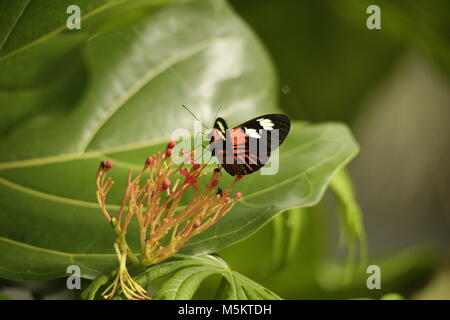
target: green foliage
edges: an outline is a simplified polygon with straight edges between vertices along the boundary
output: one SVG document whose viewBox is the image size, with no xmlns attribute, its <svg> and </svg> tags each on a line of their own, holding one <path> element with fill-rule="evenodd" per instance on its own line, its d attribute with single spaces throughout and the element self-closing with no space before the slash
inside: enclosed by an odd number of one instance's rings
<svg viewBox="0 0 450 320">
<path fill-rule="evenodd" d="M 191 129 L 193 119 L 179 106 L 186 105 L 208 125 L 221 105 L 221 115 L 233 125 L 258 114 L 278 112 L 278 80 L 267 52 L 253 33 L 224 1 L 214 0 L 89 0 L 76 2 L 82 9 L 82 30 L 70 31 L 65 28 L 66 8 L 72 1 L 23 1 L 0 3 L 0 6 L 0 84 L 0 171 L 0 277 L 17 280 L 45 280 L 67 276 L 66 267 L 72 264 L 80 265 L 82 277 L 94 280 L 83 295 L 84 300 L 96 298 L 101 287 L 110 281 L 118 262 L 112 248 L 114 235 L 99 209 L 95 197 L 95 173 L 101 160 L 112 160 L 114 164 L 111 174 L 116 183 L 108 198 L 110 212 L 117 213 L 129 168 L 140 168 L 148 155 L 164 147 L 174 129 L 182 127 Z M 155 299 L 192 299 L 209 277 L 222 278 L 215 298 L 234 299 L 280 299 L 273 292 L 230 268 L 224 260 L 211 254 L 250 237 L 273 219 L 274 238 L 264 249 L 271 260 L 271 272 L 283 270 L 297 259 L 300 251 L 309 272 L 317 267 L 315 244 L 305 249 L 301 244 L 311 237 L 309 228 L 318 222 L 308 207 L 318 204 L 330 182 L 340 204 L 343 230 L 349 246 L 349 256 L 353 259 L 356 246 L 361 247 L 360 256 L 364 257 L 365 237 L 359 208 L 355 200 L 351 184 L 343 169 L 360 150 L 348 128 L 340 123 L 305 124 L 294 120 L 289 137 L 280 149 L 279 172 L 271 176 L 254 174 L 241 180 L 235 188 L 244 195 L 231 212 L 211 228 L 189 241 L 175 258 L 150 267 L 135 278 Z M 138 235 L 133 224 L 127 235 L 134 250 L 137 246 Z"/>
<path fill-rule="evenodd" d="M 151 292 L 155 292 L 154 299 L 161 300 L 184 300 L 193 298 L 197 290 L 204 280 L 209 277 L 215 275 L 223 277 L 217 292 L 216 298 L 222 299 L 243 300 L 268 300 L 281 299 L 277 295 L 262 286 L 239 273 L 230 269 L 227 263 L 219 257 L 214 255 L 210 255 L 190 256 L 181 254 L 177 254 L 174 259 L 168 260 L 148 268 L 136 278 L 137 283 Z M 94 299 L 101 285 L 105 284 L 109 278 L 107 275 L 103 275 L 92 282 L 83 294 L 83 299 Z M 161 278 L 165 278 L 163 282 L 159 281 Z"/>
<path fill-rule="evenodd" d="M 74 2 L 69 0 L 55 1 L 47 0 L 39 1 L 19 0 L 17 1 L 3 1 L 0 5 L 0 18 L 2 22 L 0 29 L 0 64 L 2 72 L 0 74 L 0 104 L 8 107 L 2 108 L 2 116 L 0 120 L 0 133 L 10 133 L 18 126 L 36 117 L 35 121 L 46 120 L 50 112 L 65 113 L 78 102 L 89 80 L 89 69 L 83 56 L 84 47 L 92 37 L 99 34 L 109 25 L 109 21 L 123 21 L 120 17 L 128 17 L 127 22 L 137 21 L 140 17 L 132 13 L 138 10 L 149 15 L 149 10 L 155 10 L 169 4 L 181 1 L 171 0 L 141 0 L 137 1 L 123 0 L 88 0 L 76 1 L 82 9 L 82 29 L 78 31 L 68 31 L 66 27 L 66 8 Z"/>
<path fill-rule="evenodd" d="M 349 281 L 355 267 L 356 251 L 359 247 L 360 266 L 367 266 L 366 237 L 363 224 L 362 223 L 362 213 L 356 199 L 351 181 L 347 173 L 342 169 L 334 176 L 330 184 L 331 189 L 333 190 L 338 200 L 338 206 L 340 210 L 341 239 L 341 243 L 344 241 L 342 236 L 345 236 L 348 248 L 348 272 L 344 281 Z"/>
<path fill-rule="evenodd" d="M 45 280 L 67 276 L 66 270 L 68 266 L 74 264 L 80 266 L 83 278 L 92 279 L 104 272 L 113 268 L 117 262 L 117 257 L 112 252 L 109 254 L 90 254 L 82 253 L 74 254 L 30 245 L 25 243 L 12 240 L 4 237 L 0 237 L 0 249 L 1 254 L 0 259 L 1 263 L 0 272 L 0 277 L 9 279 L 20 280 Z M 48 224 L 46 227 L 51 228 Z M 33 228 L 30 225 L 29 229 Z"/>
<path fill-rule="evenodd" d="M 349 0 L 352 14 L 358 14 L 360 24 L 356 28 L 346 21 L 349 17 L 346 11 L 342 16 L 336 12 L 342 7 L 344 1 L 325 1 L 279 0 L 275 1 L 253 0 L 242 1 L 232 0 L 232 3 L 262 38 L 272 56 L 279 75 L 281 92 L 280 103 L 289 114 L 298 119 L 313 121 L 342 120 L 349 121 L 354 119 L 360 102 L 364 98 L 368 88 L 374 86 L 389 71 L 389 67 L 398 56 L 403 44 L 384 38 L 384 33 L 370 32 L 365 26 L 365 8 L 360 1 Z"/>
<path fill-rule="evenodd" d="M 392 68 L 406 52 L 414 48 L 428 55 L 448 74 L 450 67 L 449 32 L 450 27 L 448 15 L 450 4 L 445 0 L 390 1 L 350 0 L 325 0 L 319 1 L 293 0 L 230 0 L 232 4 L 242 16 L 260 36 L 271 54 L 278 73 L 281 91 L 280 102 L 283 107 L 291 116 L 312 121 L 325 121 L 330 119 L 351 122 L 357 118 L 363 104 L 373 88 L 377 88 L 384 79 L 391 74 Z M 381 7 L 382 30 L 366 29 L 367 7 L 374 4 Z"/>
<path fill-rule="evenodd" d="M 348 247 L 348 259 L 347 274 L 344 281 L 349 281 L 354 271 L 358 257 L 360 266 L 364 266 L 367 264 L 366 241 L 366 237 L 362 220 L 362 214 L 356 199 L 350 178 L 344 169 L 340 169 L 333 177 L 330 183 L 330 187 L 334 192 L 338 201 L 338 205 L 340 213 L 341 239 L 341 247 Z M 299 207 L 288 211 L 279 215 L 272 221 L 274 237 L 273 238 L 273 255 L 274 271 L 280 271 L 290 262 L 294 259 L 299 246 L 299 241 L 301 232 L 305 232 L 306 215 L 306 209 Z M 357 257 L 357 249 L 359 249 L 359 254 Z"/>
<path fill-rule="evenodd" d="M 173 129 L 183 126 L 189 128 L 192 119 L 179 106 L 185 103 L 204 120 L 212 118 L 219 104 L 223 106 L 222 116 L 232 121 L 240 121 L 252 115 L 277 111 L 274 73 L 265 52 L 253 35 L 222 1 L 194 1 L 161 9 L 119 28 L 114 28 L 90 38 L 58 33 L 57 22 L 36 27 L 36 39 L 22 39 L 19 26 L 11 34 L 9 39 L 19 38 L 14 48 L 3 51 L 1 63 L 9 68 L 5 74 L 11 74 L 22 61 L 28 61 L 40 47 L 56 45 L 55 58 L 48 61 L 69 59 L 68 51 L 82 52 L 80 62 L 90 76 L 86 86 L 68 109 L 59 107 L 21 122 L 0 141 L 0 159 L 1 219 L 0 236 L 2 251 L 0 275 L 5 278 L 36 280 L 65 276 L 65 267 L 70 263 L 80 264 L 83 277 L 92 278 L 114 267 L 115 263 L 111 246 L 113 234 L 105 222 L 95 202 L 94 175 L 100 160 L 111 159 L 115 162 L 113 177 L 118 182 L 111 195 L 111 210 L 115 211 L 121 197 L 120 191 L 129 167 L 140 167 L 146 156 L 166 143 Z M 358 148 L 346 126 L 334 123 L 304 126 L 294 123 L 289 137 L 281 149 L 279 174 L 272 176 L 253 175 L 242 180 L 238 187 L 244 196 L 233 211 L 220 222 L 188 243 L 182 251 L 192 254 L 213 252 L 248 237 L 281 211 L 293 207 L 313 205 L 319 201 L 332 175 L 357 153 Z M 95 9 L 88 20 L 94 21 L 100 9 Z M 73 41 L 71 49 L 64 49 L 62 44 Z M 27 109 L 16 100 L 17 109 Z M 74 68 L 74 73 L 85 73 L 79 68 Z M 97 29 L 103 20 L 98 16 Z M 41 81 L 40 73 L 32 76 Z M 215 65 L 230 66 L 218 69 Z M 29 8 L 27 16 L 34 12 Z"/>
<path fill-rule="evenodd" d="M 273 238 L 273 246 L 272 250 L 273 256 L 273 268 L 275 272 L 285 267 L 293 258 L 298 248 L 300 236 L 305 219 L 305 208 L 298 207 L 278 215 L 272 221 L 274 237 Z"/>
</svg>

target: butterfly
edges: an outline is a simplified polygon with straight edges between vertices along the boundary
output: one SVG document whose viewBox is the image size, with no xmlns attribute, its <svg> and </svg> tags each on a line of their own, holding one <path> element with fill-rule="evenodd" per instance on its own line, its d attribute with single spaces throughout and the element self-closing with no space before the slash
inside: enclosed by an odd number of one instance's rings
<svg viewBox="0 0 450 320">
<path fill-rule="evenodd" d="M 290 120 L 286 115 L 280 114 L 266 114 L 247 121 L 229 130 L 225 119 L 219 117 L 215 120 L 208 148 L 217 159 L 226 172 L 233 176 L 238 175 L 247 175 L 257 171 L 263 167 L 268 161 L 272 150 L 278 148 L 283 142 L 289 133 L 290 127 Z"/>
</svg>

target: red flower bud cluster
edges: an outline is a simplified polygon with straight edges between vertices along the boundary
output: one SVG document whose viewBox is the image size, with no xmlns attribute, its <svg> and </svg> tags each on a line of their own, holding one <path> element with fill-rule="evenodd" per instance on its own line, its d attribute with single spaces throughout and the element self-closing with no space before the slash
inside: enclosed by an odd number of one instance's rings
<svg viewBox="0 0 450 320">
<path fill-rule="evenodd" d="M 128 176 L 128 183 L 122 203 L 117 214 L 113 216 L 107 207 L 106 202 L 107 195 L 114 183 L 107 175 L 113 165 L 111 161 L 101 162 L 96 178 L 97 190 L 97 199 L 106 218 L 111 222 L 117 237 L 115 246 L 119 259 L 129 259 L 139 265 L 148 266 L 162 261 L 174 255 L 189 239 L 210 227 L 228 213 L 235 204 L 241 197 L 241 192 L 231 195 L 232 188 L 242 177 L 237 177 L 226 187 L 222 189 L 218 187 L 221 174 L 218 169 L 208 170 L 205 164 L 198 164 L 192 159 L 193 153 L 186 153 L 181 149 L 179 155 L 175 155 L 174 150 L 176 143 L 172 141 L 166 146 L 165 150 L 147 158 L 141 171 L 133 177 L 133 172 L 130 168 Z M 117 286 L 110 286 L 107 297 L 112 298 L 118 287 L 122 286 L 122 291 L 128 298 L 146 298 L 145 290 L 136 285 L 126 271 L 125 261 L 121 266 L 116 278 Z M 141 253 L 139 258 L 131 251 L 126 241 L 127 228 L 134 217 L 137 221 L 139 228 L 139 236 Z M 177 156 L 185 159 L 189 163 L 176 164 L 172 159 Z"/>
</svg>

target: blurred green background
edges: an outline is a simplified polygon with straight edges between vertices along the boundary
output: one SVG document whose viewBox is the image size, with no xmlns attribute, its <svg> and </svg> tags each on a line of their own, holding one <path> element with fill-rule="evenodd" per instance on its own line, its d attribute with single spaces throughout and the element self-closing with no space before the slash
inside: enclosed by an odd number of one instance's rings
<svg viewBox="0 0 450 320">
<path fill-rule="evenodd" d="M 330 205 L 334 200 L 329 194 L 319 207 L 307 209 L 302 218 L 296 255 L 281 268 L 267 268 L 271 263 L 274 232 L 274 223 L 269 224 L 255 236 L 220 253 L 234 268 L 258 280 L 285 298 L 317 298 L 380 297 L 389 292 L 396 292 L 408 298 L 429 299 L 450 299 L 449 245 L 450 241 L 450 93 L 449 89 L 450 53 L 449 46 L 450 32 L 449 1 L 292 1 L 236 0 L 231 2 L 238 12 L 257 33 L 270 52 L 279 77 L 281 107 L 293 118 L 311 121 L 335 120 L 344 121 L 350 125 L 361 147 L 361 153 L 349 166 L 363 214 L 368 241 L 369 264 L 380 264 L 382 276 L 382 290 L 368 290 L 365 286 L 365 270 L 360 271 L 350 283 L 342 284 L 339 280 L 345 255 L 337 244 L 339 235 L 337 216 Z M 381 9 L 381 30 L 369 30 L 366 26 L 366 7 L 376 3 Z"/>
<path fill-rule="evenodd" d="M 355 271 L 350 279 L 342 281 L 345 271 L 346 252 L 339 244 L 340 234 L 338 216 L 334 209 L 335 200 L 330 193 L 317 207 L 302 209 L 300 219 L 291 219 L 292 212 L 286 212 L 248 239 L 218 252 L 234 269 L 259 282 L 285 299 L 379 298 L 392 291 L 407 298 L 424 299 L 450 299 L 450 110 L 449 76 L 450 72 L 450 2 L 446 0 L 386 1 L 342 0 L 337 1 L 277 0 L 231 0 L 232 6 L 254 31 L 266 47 L 278 74 L 279 104 L 292 118 L 312 122 L 330 120 L 343 121 L 350 125 L 361 147 L 361 152 L 349 169 L 363 214 L 368 242 L 368 263 L 381 266 L 382 290 L 367 290 L 365 268 Z M 68 293 L 57 293 L 65 281 L 57 280 L 42 284 L 20 284 L 33 290 L 36 298 L 65 298 Z M 280 230 L 285 230 L 287 238 L 295 240 L 292 255 L 280 260 L 275 248 Z M 376 3 L 381 9 L 381 30 L 366 29 L 366 7 Z M 201 288 L 197 298 L 213 297 L 219 279 L 211 278 Z M 12 288 L 13 283 L 6 282 L 10 295 L 24 294 L 22 289 Z M 83 83 L 82 79 L 73 79 L 75 84 Z"/>
</svg>

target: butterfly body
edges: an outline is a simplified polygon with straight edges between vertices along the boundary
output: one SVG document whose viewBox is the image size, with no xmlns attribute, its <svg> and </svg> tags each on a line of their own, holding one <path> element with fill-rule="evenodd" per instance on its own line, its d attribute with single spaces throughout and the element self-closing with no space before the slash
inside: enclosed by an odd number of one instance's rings
<svg viewBox="0 0 450 320">
<path fill-rule="evenodd" d="M 280 146 L 289 132 L 290 128 L 290 120 L 286 115 L 280 114 L 266 114 L 247 121 L 233 128 L 229 129 L 224 119 L 220 118 L 216 119 L 211 136 L 209 149 L 218 160 L 222 167 L 232 176 L 239 175 L 246 175 L 257 171 L 265 165 L 268 161 L 272 150 Z"/>
</svg>

